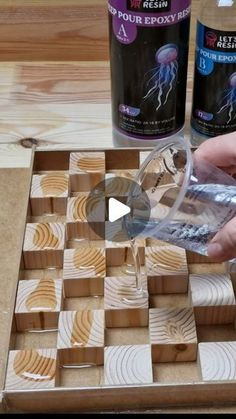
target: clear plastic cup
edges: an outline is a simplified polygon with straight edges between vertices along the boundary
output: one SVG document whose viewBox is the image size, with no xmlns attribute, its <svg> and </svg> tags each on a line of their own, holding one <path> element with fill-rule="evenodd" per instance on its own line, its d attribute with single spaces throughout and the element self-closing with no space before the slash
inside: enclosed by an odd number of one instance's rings
<svg viewBox="0 0 236 419">
<path fill-rule="evenodd" d="M 141 236 L 147 238 L 155 238 L 207 256 L 207 245 L 216 233 L 229 221 L 236 215 L 236 182 L 232 177 L 221 170 L 205 161 L 197 159 L 192 152 L 189 145 L 179 136 L 169 139 L 161 140 L 144 162 L 136 177 L 135 181 L 145 193 L 145 199 L 142 199 L 142 194 L 139 187 L 133 186 L 130 190 L 127 203 L 131 208 L 131 212 L 126 218 L 125 223 L 130 237 L 137 237 L 137 232 L 141 230 Z M 147 217 L 147 205 L 150 205 L 150 216 Z M 148 195 L 148 204 L 146 197 Z"/>
</svg>

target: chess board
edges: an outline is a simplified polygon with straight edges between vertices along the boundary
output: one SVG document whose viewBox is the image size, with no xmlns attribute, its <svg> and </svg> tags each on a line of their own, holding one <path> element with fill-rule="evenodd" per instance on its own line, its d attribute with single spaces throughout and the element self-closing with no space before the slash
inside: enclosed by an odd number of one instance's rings
<svg viewBox="0 0 236 419">
<path fill-rule="evenodd" d="M 136 149 L 114 149 L 97 151 L 67 151 L 35 152 L 30 195 L 12 329 L 12 342 L 9 352 L 4 394 L 5 400 L 23 411 L 77 410 L 121 409 L 125 408 L 224 402 L 235 400 L 236 359 L 235 302 L 235 277 L 229 275 L 226 264 L 216 264 L 207 258 L 152 238 L 139 239 L 138 245 L 143 274 L 143 287 L 147 293 L 140 299 L 126 304 L 135 287 L 135 280 L 132 256 L 128 242 L 117 242 L 98 236 L 87 221 L 84 206 L 90 191 L 99 181 L 115 178 L 107 196 L 120 199 L 128 195 L 125 186 L 121 188 L 115 182 L 116 176 L 133 179 L 148 152 Z M 104 217 L 99 216 L 95 221 L 103 231 L 107 222 L 107 202 L 104 202 Z"/>
</svg>

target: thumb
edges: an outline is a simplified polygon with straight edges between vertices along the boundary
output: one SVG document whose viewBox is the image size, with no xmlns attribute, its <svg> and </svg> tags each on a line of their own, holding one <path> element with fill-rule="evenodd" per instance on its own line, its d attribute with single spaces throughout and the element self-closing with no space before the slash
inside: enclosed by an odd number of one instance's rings
<svg viewBox="0 0 236 419">
<path fill-rule="evenodd" d="M 214 259 L 218 262 L 226 261 L 236 257 L 236 217 L 229 222 L 217 233 L 208 246 L 208 256 L 213 259 Z"/>
</svg>

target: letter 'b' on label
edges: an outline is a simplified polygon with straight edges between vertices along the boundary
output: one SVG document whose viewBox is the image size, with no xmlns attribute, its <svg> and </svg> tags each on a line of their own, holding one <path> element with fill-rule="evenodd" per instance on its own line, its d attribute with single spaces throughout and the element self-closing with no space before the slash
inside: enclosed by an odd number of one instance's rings
<svg viewBox="0 0 236 419">
<path fill-rule="evenodd" d="M 202 51 L 200 50 L 197 57 L 197 68 L 200 73 L 201 74 L 205 76 L 210 74 L 213 72 L 214 68 L 214 62 L 210 59 L 207 57 L 202 57 L 201 53 Z"/>
</svg>

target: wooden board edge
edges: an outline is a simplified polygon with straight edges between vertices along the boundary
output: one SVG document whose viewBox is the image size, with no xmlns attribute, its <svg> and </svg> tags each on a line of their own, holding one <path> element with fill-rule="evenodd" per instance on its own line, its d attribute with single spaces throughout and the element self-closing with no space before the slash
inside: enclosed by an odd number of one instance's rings
<svg viewBox="0 0 236 419">
<path fill-rule="evenodd" d="M 48 391 L 28 391 L 4 392 L 4 399 L 6 408 L 8 412 L 46 412 L 78 412 L 111 410 L 112 411 L 120 411 L 130 409 L 137 409 L 181 407 L 218 406 L 222 405 L 226 406 L 236 402 L 236 382 L 196 383 L 176 384 L 164 385 L 160 384 L 131 387 L 105 387 L 77 389 L 55 389 Z"/>
<path fill-rule="evenodd" d="M 20 267 L 25 227 L 32 174 L 34 149 L 32 151 L 31 160 L 27 155 L 28 167 L 14 168 L 2 168 L 0 172 L 1 180 L 5 176 L 7 180 L 7 187 L 4 195 L 0 200 L 9 203 L 1 206 L 1 214 L 0 239 L 0 244 L 7 243 L 9 250 L 8 258 L 5 253 L 2 255 L 1 262 L 0 283 L 3 289 L 8 289 L 4 298 L 4 303 L 0 305 L 0 310 L 1 326 L 0 328 L 2 337 L 0 345 L 4 344 L 0 353 L 1 370 L 0 371 L 0 401 L 5 385 L 5 379 L 8 357 L 8 351 L 11 345 L 12 339 L 12 326 L 14 315 L 14 310 Z M 4 231 L 8 219 L 12 221 L 16 227 L 15 236 L 17 239 L 11 247 L 11 241 L 7 241 Z M 21 217 L 16 218 L 15 210 L 9 211 L 13 204 L 16 208 L 20 208 Z M 11 194 L 14 189 L 19 191 L 14 205 Z M 4 406 L 4 396 L 3 401 L 0 405 Z M 3 211 L 8 209 L 8 213 Z M 12 264 L 8 264 L 11 259 Z M 7 284 L 3 285 L 6 280 Z M 22 174 L 22 179 L 19 175 Z"/>
</svg>

